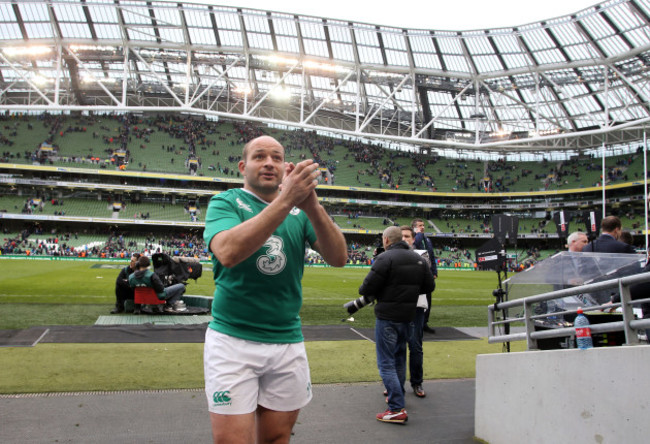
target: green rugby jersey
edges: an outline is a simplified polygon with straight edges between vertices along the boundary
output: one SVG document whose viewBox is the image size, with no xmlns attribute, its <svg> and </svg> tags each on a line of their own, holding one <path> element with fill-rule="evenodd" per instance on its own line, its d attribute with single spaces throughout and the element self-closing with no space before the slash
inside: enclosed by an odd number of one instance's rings
<svg viewBox="0 0 650 444">
<path fill-rule="evenodd" d="M 247 340 L 270 343 L 293 343 L 303 341 L 299 313 L 302 303 L 302 288 L 301 283 L 304 267 L 305 242 L 314 243 L 316 239 L 315 231 L 303 210 L 294 208 L 263 246 L 249 258 L 232 268 L 225 268 L 212 253 L 213 272 L 216 287 L 212 307 L 212 320 L 208 326 L 222 333 Z M 204 238 L 207 246 L 215 235 L 253 217 L 262 211 L 268 204 L 253 194 L 243 189 L 232 189 L 211 198 L 207 211 Z"/>
</svg>

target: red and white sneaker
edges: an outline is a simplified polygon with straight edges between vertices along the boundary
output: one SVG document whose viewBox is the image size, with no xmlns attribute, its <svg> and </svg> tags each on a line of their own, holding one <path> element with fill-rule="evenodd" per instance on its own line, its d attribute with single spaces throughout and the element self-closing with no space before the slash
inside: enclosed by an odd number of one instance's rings
<svg viewBox="0 0 650 444">
<path fill-rule="evenodd" d="M 387 410 L 383 413 L 379 413 L 376 415 L 376 419 L 383 422 L 402 424 L 407 423 L 408 419 L 407 413 L 405 409 L 401 409 L 400 411 L 395 411 Z"/>
</svg>

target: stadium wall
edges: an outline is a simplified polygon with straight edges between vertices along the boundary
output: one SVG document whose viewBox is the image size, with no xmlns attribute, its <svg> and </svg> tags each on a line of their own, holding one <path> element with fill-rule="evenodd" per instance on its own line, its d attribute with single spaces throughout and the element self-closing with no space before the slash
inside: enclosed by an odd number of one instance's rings
<svg viewBox="0 0 650 444">
<path fill-rule="evenodd" d="M 477 356 L 476 369 L 475 436 L 491 444 L 569 442 L 574 444 L 587 443 L 646 443 L 650 434 L 650 423 L 647 417 L 650 410 L 650 390 L 647 383 L 647 368 L 650 361 L 650 345 L 635 346 L 605 347 L 583 350 L 576 349 L 525 352 Z"/>
</svg>

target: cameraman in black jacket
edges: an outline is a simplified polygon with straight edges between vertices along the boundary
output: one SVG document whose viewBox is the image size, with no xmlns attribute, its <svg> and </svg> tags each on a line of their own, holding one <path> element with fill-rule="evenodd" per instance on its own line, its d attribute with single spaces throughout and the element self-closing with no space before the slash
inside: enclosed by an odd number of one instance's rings
<svg viewBox="0 0 650 444">
<path fill-rule="evenodd" d="M 129 285 L 129 277 L 136 269 L 136 265 L 140 255 L 139 253 L 134 253 L 131 257 L 130 263 L 121 270 L 116 280 L 115 290 L 116 300 L 115 307 L 111 310 L 111 314 L 121 313 L 125 311 L 125 300 L 134 300 L 134 290 Z M 139 306 L 135 308 L 139 311 Z"/>
<path fill-rule="evenodd" d="M 434 287 L 433 278 L 426 262 L 403 241 L 400 228 L 394 226 L 386 229 L 383 234 L 383 243 L 386 251 L 378 256 L 358 292 L 368 299 L 376 299 L 375 312 L 376 319 L 375 334 L 378 369 L 388 394 L 388 410 L 375 416 L 379 421 L 405 424 L 408 418 L 405 408 L 404 387 L 406 376 L 406 351 L 408 338 L 412 334 L 410 324 L 415 317 L 417 301 L 420 294 L 431 292 Z"/>
</svg>

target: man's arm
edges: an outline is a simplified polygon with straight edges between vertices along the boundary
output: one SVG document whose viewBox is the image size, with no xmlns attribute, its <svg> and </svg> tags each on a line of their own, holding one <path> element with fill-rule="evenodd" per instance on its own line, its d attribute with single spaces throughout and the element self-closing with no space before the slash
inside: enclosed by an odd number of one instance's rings
<svg viewBox="0 0 650 444">
<path fill-rule="evenodd" d="M 116 285 L 119 287 L 126 288 L 130 288 L 128 278 L 129 276 L 126 271 L 126 268 L 123 268 L 120 272 L 116 280 Z"/>
<path fill-rule="evenodd" d="M 362 296 L 374 296 L 375 298 L 379 298 L 381 294 L 389 272 L 389 264 L 385 259 L 380 256 L 378 256 L 364 280 L 358 291 Z"/>
<path fill-rule="evenodd" d="M 305 212 L 313 226 L 317 239 L 312 246 L 314 250 L 318 251 L 329 265 L 337 267 L 342 267 L 348 262 L 347 245 L 344 236 L 339 228 L 331 219 L 324 208 L 318 201 L 315 191 L 312 191 L 309 197 L 298 206 L 301 209 Z"/>
<path fill-rule="evenodd" d="M 261 212 L 252 218 L 224 231 L 218 233 L 210 240 L 210 249 L 222 265 L 229 268 L 233 267 L 242 262 L 261 248 L 277 228 L 284 220 L 293 207 L 303 201 L 316 187 L 315 178 L 313 174 L 318 165 L 309 160 L 298 163 L 285 178 L 282 184 L 282 192 Z"/>
<path fill-rule="evenodd" d="M 151 276 L 150 281 L 151 279 L 152 288 L 156 293 L 160 293 L 164 292 L 165 288 L 163 283 L 159 276 L 155 273 L 154 272 Z"/>
</svg>

